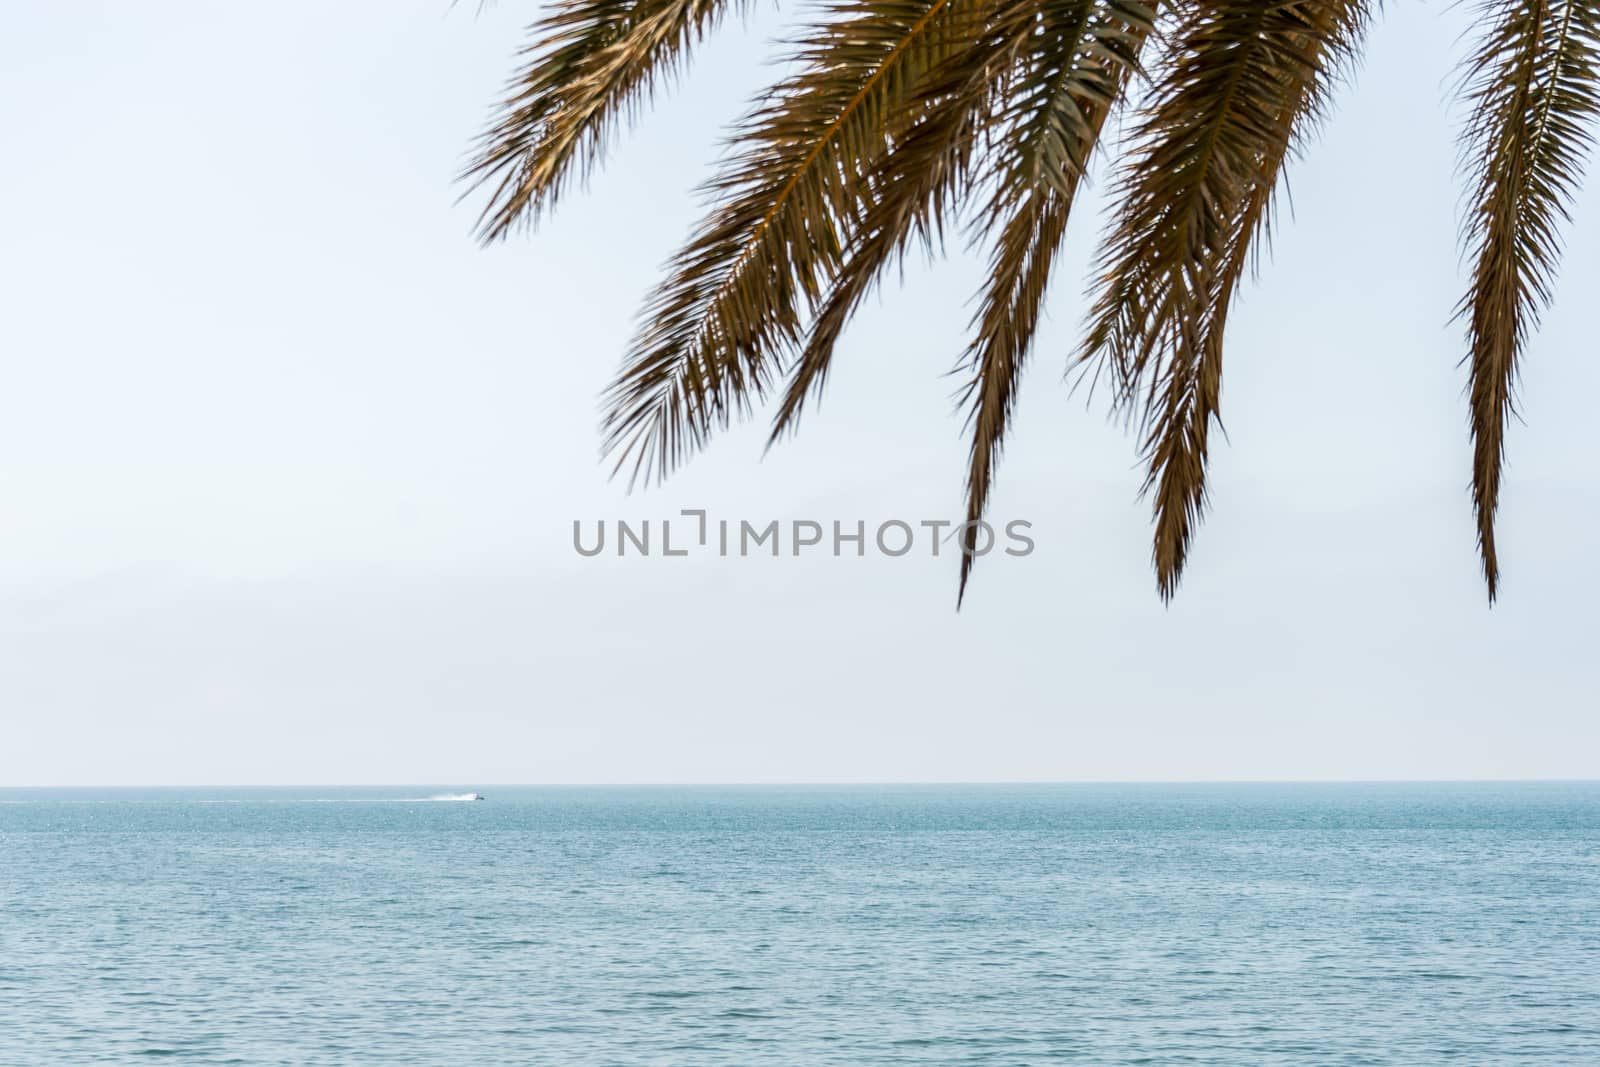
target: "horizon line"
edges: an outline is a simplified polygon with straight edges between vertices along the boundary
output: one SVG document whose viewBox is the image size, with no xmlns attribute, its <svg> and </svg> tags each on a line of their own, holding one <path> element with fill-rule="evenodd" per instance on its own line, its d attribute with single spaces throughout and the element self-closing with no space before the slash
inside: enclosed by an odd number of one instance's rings
<svg viewBox="0 0 1600 1067">
<path fill-rule="evenodd" d="M 473 786 L 480 789 L 500 789 L 758 788 L 919 787 L 1120 786 L 1194 785 L 1384 785 L 1561 784 L 1600 784 L 1600 777 L 1360 778 L 1326 778 L 1024 779 L 880 780 L 866 779 L 720 780 L 693 781 L 483 782 L 475 780 L 335 782 L 141 783 L 0 784 L 0 790 L 175 789 L 441 789 Z"/>
</svg>

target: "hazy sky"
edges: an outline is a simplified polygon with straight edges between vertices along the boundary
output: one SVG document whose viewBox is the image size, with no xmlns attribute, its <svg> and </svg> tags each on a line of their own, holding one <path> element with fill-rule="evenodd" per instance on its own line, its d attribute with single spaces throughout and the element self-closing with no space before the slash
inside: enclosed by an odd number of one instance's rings
<svg viewBox="0 0 1600 1067">
<path fill-rule="evenodd" d="M 7 145 L 0 206 L 0 784 L 1600 777 L 1594 625 L 1600 446 L 1593 429 L 1600 218 L 1593 182 L 1580 204 L 1557 297 L 1527 364 L 1502 513 L 1503 599 L 1486 608 L 1474 550 L 1460 329 L 1448 321 L 1461 288 L 1450 83 L 1466 13 L 1395 4 L 1375 28 L 1365 69 L 1300 167 L 1268 270 L 1234 314 L 1211 513 L 1173 607 L 1156 598 L 1134 442 L 1063 383 L 1102 204 L 1083 204 L 1002 472 L 993 514 L 1034 523 L 1035 554 L 985 560 L 958 615 L 953 558 L 581 559 L 570 547 L 573 519 L 656 518 L 700 506 L 715 520 L 957 518 L 966 446 L 951 394 L 981 260 L 960 254 L 885 291 L 848 331 L 826 401 L 797 439 L 762 459 L 760 426 L 727 436 L 663 489 L 627 496 L 597 462 L 597 403 L 659 266 L 700 215 L 695 194 L 724 128 L 764 79 L 781 15 L 724 33 L 593 184 L 535 237 L 480 251 L 452 178 L 537 8 L 425 0 L 256 4 L 10 4 L 0 16 L 0 100 Z"/>
</svg>

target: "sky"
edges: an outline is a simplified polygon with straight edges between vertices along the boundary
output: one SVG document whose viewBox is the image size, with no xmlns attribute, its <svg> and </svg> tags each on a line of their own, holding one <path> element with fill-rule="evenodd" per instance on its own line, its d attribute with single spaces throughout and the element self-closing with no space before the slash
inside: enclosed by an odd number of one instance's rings
<svg viewBox="0 0 1600 1067">
<path fill-rule="evenodd" d="M 958 243 L 865 306 L 842 342 L 825 401 L 795 438 L 764 456 L 760 420 L 724 436 L 663 487 L 629 494 L 598 460 L 598 403 L 661 264 L 693 227 L 727 127 L 772 74 L 773 43 L 808 10 L 790 5 L 729 27 L 540 232 L 485 250 L 471 239 L 476 205 L 454 180 L 538 8 L 412 0 L 261 4 L 10 4 L 0 16 L 0 111 L 9 152 L 0 174 L 0 785 L 1600 778 L 1592 613 L 1600 588 L 1593 294 L 1600 291 L 1600 182 L 1581 194 L 1556 295 L 1524 367 L 1501 516 L 1502 599 L 1488 608 L 1475 559 L 1461 329 L 1450 317 L 1464 287 L 1451 84 L 1470 14 L 1458 6 L 1391 5 L 1373 30 L 1367 60 L 1291 178 L 1271 256 L 1233 314 L 1210 510 L 1174 604 L 1157 599 L 1136 441 L 1065 380 L 1104 204 L 1095 193 L 1078 210 L 996 487 L 994 518 L 1031 522 L 1032 554 L 985 557 L 959 613 L 953 555 L 724 557 L 579 556 L 571 526 L 707 512 L 712 521 L 916 522 L 960 518 L 966 444 L 952 392 L 983 257 Z"/>
</svg>

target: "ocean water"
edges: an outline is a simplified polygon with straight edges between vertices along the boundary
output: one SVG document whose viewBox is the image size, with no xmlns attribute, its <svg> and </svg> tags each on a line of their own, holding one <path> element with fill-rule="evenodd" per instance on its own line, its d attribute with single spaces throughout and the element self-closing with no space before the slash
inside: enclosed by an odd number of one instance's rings
<svg viewBox="0 0 1600 1067">
<path fill-rule="evenodd" d="M 1600 784 L 821 787 L 140 790 L 0 790 L 0 1065 L 144 1062 L 149 1056 L 234 1064 L 866 1065 L 1041 1064 L 1600 1064 Z M 483 803 L 430 799 L 471 789 L 487 793 Z"/>
</svg>

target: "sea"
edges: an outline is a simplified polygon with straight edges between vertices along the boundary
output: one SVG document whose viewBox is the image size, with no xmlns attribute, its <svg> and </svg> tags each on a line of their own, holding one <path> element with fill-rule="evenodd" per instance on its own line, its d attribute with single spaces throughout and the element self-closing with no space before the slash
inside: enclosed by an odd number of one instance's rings
<svg viewBox="0 0 1600 1067">
<path fill-rule="evenodd" d="M 852 1065 L 1600 1065 L 1600 783 L 514 787 L 469 783 L 428 787 L 192 789 L 0 789 L 0 1065 L 140 1063 L 155 1058 L 214 1064 Z"/>
</svg>

